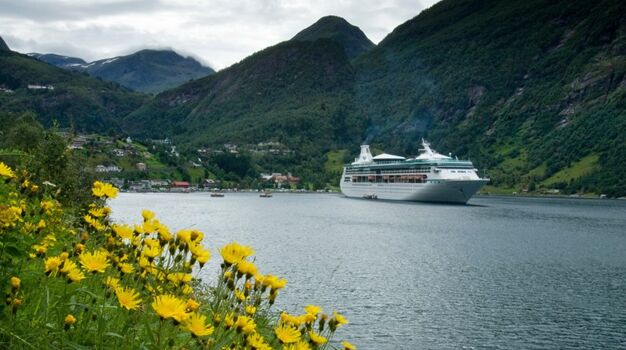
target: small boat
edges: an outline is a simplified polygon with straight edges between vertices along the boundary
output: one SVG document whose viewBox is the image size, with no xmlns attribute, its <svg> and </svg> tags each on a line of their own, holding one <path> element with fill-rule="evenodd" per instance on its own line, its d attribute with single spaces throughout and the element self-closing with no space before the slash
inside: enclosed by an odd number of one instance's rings
<svg viewBox="0 0 626 350">
<path fill-rule="evenodd" d="M 272 193 L 270 192 L 266 192 L 268 191 L 261 193 L 260 196 L 262 198 L 270 198 L 272 197 Z"/>
<path fill-rule="evenodd" d="M 222 193 L 216 192 L 214 192 L 209 196 L 214 197 L 224 197 L 224 194 Z"/>
</svg>

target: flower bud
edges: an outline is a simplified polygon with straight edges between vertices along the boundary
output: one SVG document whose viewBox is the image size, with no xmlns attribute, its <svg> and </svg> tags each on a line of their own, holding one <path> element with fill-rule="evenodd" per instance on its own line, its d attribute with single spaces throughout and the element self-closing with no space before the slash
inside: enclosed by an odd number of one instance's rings
<svg viewBox="0 0 626 350">
<path fill-rule="evenodd" d="M 20 288 L 21 282 L 20 278 L 13 276 L 15 277 L 11 277 L 10 282 L 13 290 L 17 290 Z"/>
</svg>

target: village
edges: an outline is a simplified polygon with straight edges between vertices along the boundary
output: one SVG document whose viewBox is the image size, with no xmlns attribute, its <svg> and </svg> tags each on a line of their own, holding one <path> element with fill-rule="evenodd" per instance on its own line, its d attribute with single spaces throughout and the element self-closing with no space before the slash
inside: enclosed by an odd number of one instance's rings
<svg viewBox="0 0 626 350">
<path fill-rule="evenodd" d="M 233 180 L 231 176 L 221 176 L 212 158 L 222 156 L 237 157 L 242 153 L 258 157 L 289 156 L 294 152 L 280 142 L 271 141 L 242 145 L 227 142 L 219 147 L 196 149 L 196 157 L 186 157 L 179 152 L 176 145 L 169 138 L 143 141 L 134 140 L 130 137 L 116 138 L 93 134 L 73 134 L 68 131 L 60 131 L 59 134 L 68 140 L 68 147 L 72 150 L 84 154 L 88 159 L 86 166 L 93 171 L 98 178 L 111 183 L 121 190 L 128 192 L 168 192 L 181 193 L 205 191 L 213 192 L 228 191 L 236 192 L 240 191 L 325 192 L 322 190 L 307 188 L 303 185 L 300 177 L 288 172 L 259 172 L 245 184 Z"/>
</svg>

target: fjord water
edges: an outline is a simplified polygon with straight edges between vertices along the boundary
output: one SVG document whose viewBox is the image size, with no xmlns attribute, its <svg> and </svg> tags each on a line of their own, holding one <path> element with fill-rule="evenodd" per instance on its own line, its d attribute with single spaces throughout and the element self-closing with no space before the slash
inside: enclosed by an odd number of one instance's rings
<svg viewBox="0 0 626 350">
<path fill-rule="evenodd" d="M 626 201 L 527 198 L 475 197 L 468 206 L 357 200 L 334 195 L 306 194 L 277 194 L 272 198 L 259 198 L 257 194 L 228 194 L 223 198 L 211 198 L 205 193 L 188 194 L 122 194 L 111 203 L 114 219 L 138 223 L 142 207 L 155 211 L 158 218 L 172 229 L 195 228 L 206 233 L 205 241 L 213 255 L 209 266 L 200 273 L 207 282 L 215 278 L 220 260 L 216 248 L 234 240 L 255 247 L 257 254 L 257 264 L 262 272 L 286 277 L 290 281 L 278 299 L 276 308 L 299 313 L 307 303 L 320 304 L 330 313 L 334 308 L 346 314 L 351 323 L 339 331 L 337 338 L 346 339 L 364 349 L 582 348 L 589 349 L 626 348 Z"/>
</svg>

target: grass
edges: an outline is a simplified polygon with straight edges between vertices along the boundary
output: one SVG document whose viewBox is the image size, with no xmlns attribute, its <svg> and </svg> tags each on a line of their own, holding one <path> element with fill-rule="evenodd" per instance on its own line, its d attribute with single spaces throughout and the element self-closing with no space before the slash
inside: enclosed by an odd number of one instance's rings
<svg viewBox="0 0 626 350">
<path fill-rule="evenodd" d="M 344 149 L 340 149 L 331 151 L 326 154 L 326 160 L 324 164 L 324 170 L 328 173 L 341 173 L 343 169 L 344 161 L 345 157 L 348 151 Z"/>
<path fill-rule="evenodd" d="M 591 154 L 582 158 L 578 161 L 573 163 L 569 166 L 559 171 L 547 179 L 542 182 L 542 186 L 543 185 L 548 187 L 556 183 L 565 182 L 569 182 L 572 180 L 577 179 L 594 171 L 598 169 L 598 158 L 599 158 L 597 154 Z"/>
</svg>

